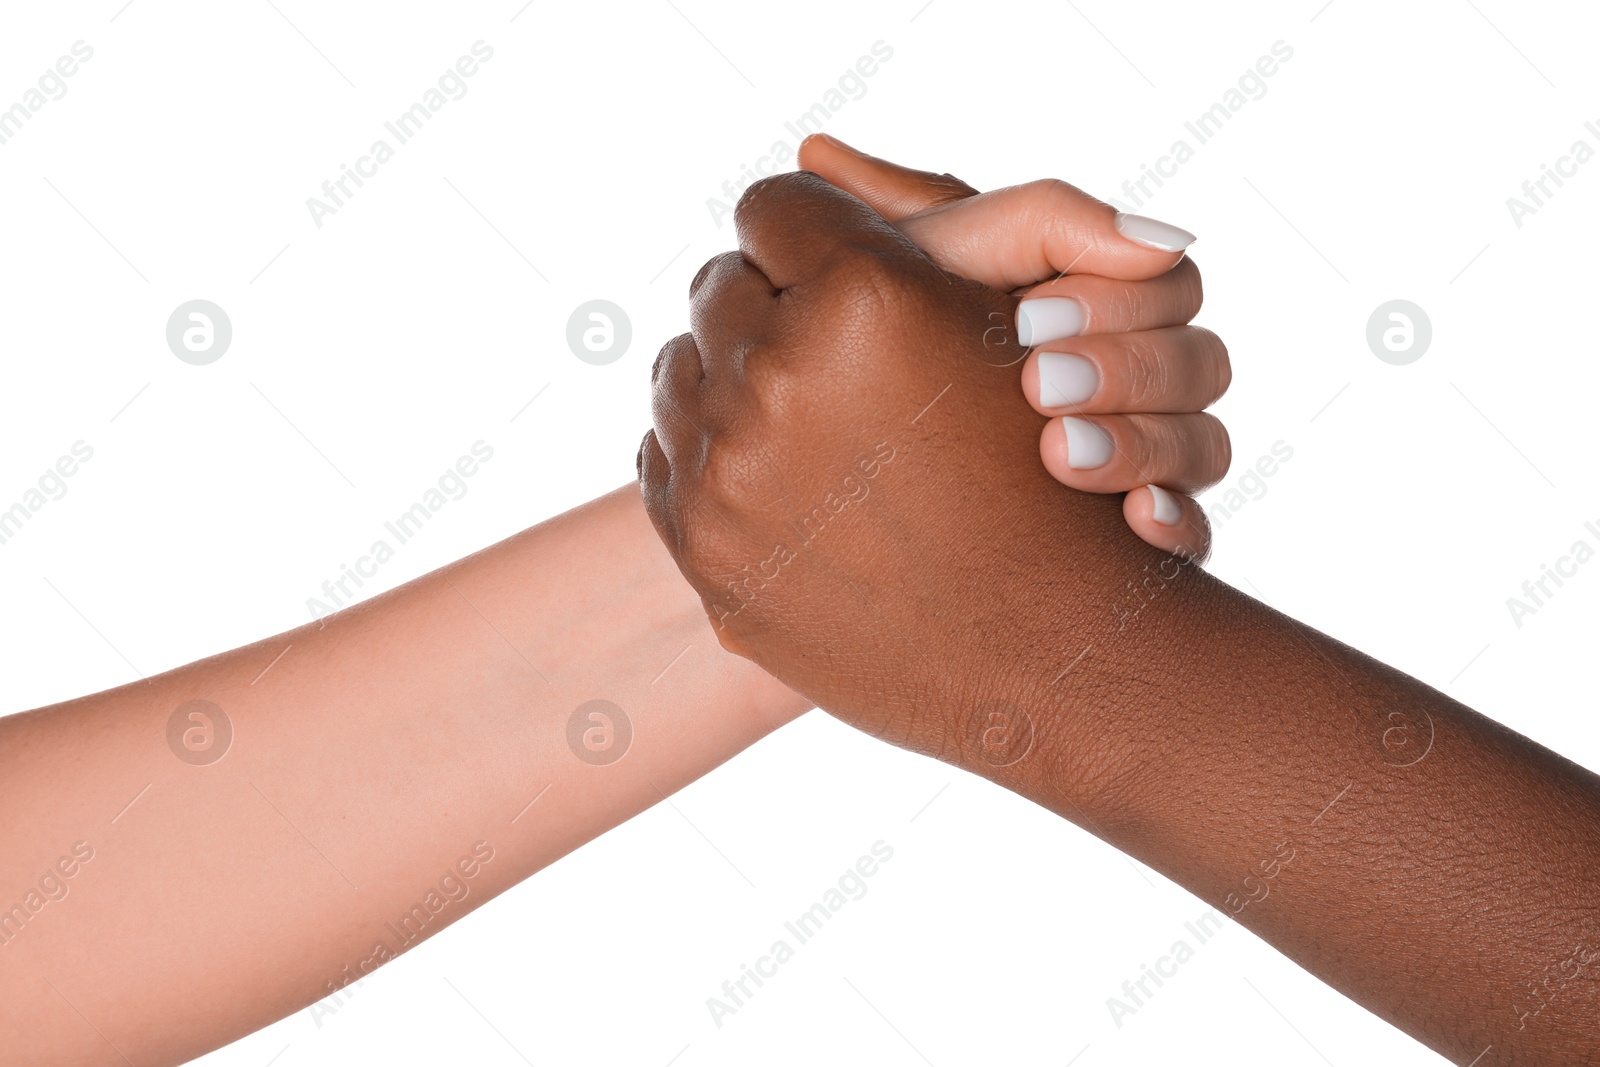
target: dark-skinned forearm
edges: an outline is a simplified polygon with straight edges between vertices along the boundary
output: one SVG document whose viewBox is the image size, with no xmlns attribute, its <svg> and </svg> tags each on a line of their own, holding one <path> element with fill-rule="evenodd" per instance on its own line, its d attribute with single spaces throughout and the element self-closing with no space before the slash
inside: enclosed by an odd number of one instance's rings
<svg viewBox="0 0 1600 1067">
<path fill-rule="evenodd" d="M 1169 581 L 1147 585 L 1137 613 L 1092 643 L 1082 662 L 1019 706 L 1034 708 L 1035 748 L 1003 769 L 969 746 L 959 761 L 1041 802 L 1185 885 L 1351 998 L 1461 1064 L 1591 1063 L 1600 1032 L 1600 777 L 1418 682 L 1192 569 L 1168 564 Z M 1059 634 L 1059 617 L 1037 619 L 1045 634 Z"/>
</svg>

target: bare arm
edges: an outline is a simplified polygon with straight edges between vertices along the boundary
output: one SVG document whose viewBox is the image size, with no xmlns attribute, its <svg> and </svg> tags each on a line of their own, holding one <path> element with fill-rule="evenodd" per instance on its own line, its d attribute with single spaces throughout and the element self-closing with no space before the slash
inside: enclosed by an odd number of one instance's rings
<svg viewBox="0 0 1600 1067">
<path fill-rule="evenodd" d="M 1590 1064 L 1600 1045 L 1600 777 L 1417 681 L 1293 620 L 1194 569 L 1174 574 L 1130 629 L 1096 644 L 1059 687 L 1032 681 L 1015 694 L 1036 711 L 1038 750 L 1009 768 L 998 768 L 980 748 L 968 748 L 956 761 L 994 777 L 1164 872 L 1375 1013 L 1462 1064 Z M 1035 646 L 1065 625 L 1093 624 L 1094 599 L 1074 609 L 1018 617 L 1017 639 Z"/>
<path fill-rule="evenodd" d="M 0 1043 L 0 1058 L 155 1063 L 187 1059 L 329 995 L 531 873 L 695 779 L 809 705 L 717 645 L 696 599 L 662 549 L 631 486 L 329 620 L 141 683 L 0 721 L 0 857 L 0 908 L 15 899 L 22 910 L 0 915 L 0 1033 L 23 1035 Z M 1087 236 L 1093 247 L 1072 252 L 1078 265 L 1133 279 L 1160 276 L 1180 257 L 1121 236 L 1110 209 L 1059 183 L 1037 183 L 983 197 L 956 182 L 812 142 L 809 163 L 894 217 L 952 268 L 1013 283 L 1057 276 L 1024 233 Z M 1188 362 L 1182 345 L 1119 377 L 1112 354 L 1132 340 L 1108 331 L 1097 338 L 1111 383 L 1177 380 L 1162 365 Z M 1205 540 L 1194 502 L 1177 493 L 1186 519 L 1172 526 L 1131 508 L 1126 521 L 1154 543 Z M 1180 338 L 1189 312 L 1179 308 L 1158 323 Z M 1093 410 L 1118 412 L 1115 387 Z M 1176 449 L 1188 438 L 1150 432 Z M 1017 392 L 1016 370 L 996 387 Z M 1204 400 L 1174 396 L 1175 411 Z"/>
<path fill-rule="evenodd" d="M 330 619 L 130 686 L 0 720 L 0 907 L 0 1058 L 8 1063 L 157 1064 L 185 1061 L 325 997 L 551 862 L 711 769 L 809 706 L 758 669 L 723 652 L 645 517 L 632 485 Z M 573 717 L 589 700 L 611 701 L 627 721 L 599 704 Z"/>
<path fill-rule="evenodd" d="M 737 322 L 738 329 L 698 328 L 673 350 L 657 384 L 656 429 L 643 446 L 646 506 L 719 625 L 718 637 L 859 729 L 978 772 L 1040 802 L 1176 879 L 1359 1003 L 1463 1065 L 1595 1063 L 1600 1026 L 1600 778 L 1414 680 L 1286 617 L 1127 535 L 1116 501 L 1054 487 L 1034 461 L 1037 451 L 1080 447 L 998 383 L 1023 351 L 1008 328 L 1019 316 L 1015 297 L 945 274 L 893 229 L 803 174 L 755 185 L 739 206 L 739 236 L 753 275 L 697 297 L 697 323 Z M 750 599 L 725 580 L 746 560 L 770 556 L 784 567 Z"/>
</svg>

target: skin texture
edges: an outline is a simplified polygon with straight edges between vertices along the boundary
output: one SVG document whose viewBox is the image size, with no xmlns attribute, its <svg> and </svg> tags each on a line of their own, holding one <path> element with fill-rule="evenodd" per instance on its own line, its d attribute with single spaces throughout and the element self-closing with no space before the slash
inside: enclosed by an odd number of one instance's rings
<svg viewBox="0 0 1600 1067">
<path fill-rule="evenodd" d="M 646 517 L 636 488 L 629 486 L 416 581 L 310 626 L 131 685 L 0 720 L 0 909 L 21 903 L 22 914 L 0 913 L 0 1063 L 155 1064 L 182 1062 L 324 998 L 553 861 L 692 781 L 811 706 L 749 662 L 726 654 Z M 1028 244 L 984 245 L 976 222 L 1007 238 L 1020 230 L 1012 215 L 1038 219 L 1083 207 L 1073 200 L 1013 198 L 959 204 L 918 226 L 924 239 L 960 232 L 948 254 L 957 266 L 1011 276 L 1053 277 Z M 616 723 L 581 716 L 575 749 L 570 724 L 579 707 L 596 698 L 617 704 L 632 724 L 625 757 L 611 763 L 586 762 L 584 738 L 619 745 Z M 893 175 L 901 193 L 916 194 L 915 174 L 874 160 L 856 165 Z M 234 734 L 221 750 L 221 715 L 179 711 L 195 699 L 216 705 Z M 1166 270 L 1170 256 L 1135 255 L 1146 272 Z M 221 759 L 186 763 L 179 751 Z M 1015 367 L 1001 385 L 1017 396 Z"/>
<path fill-rule="evenodd" d="M 664 798 L 810 707 L 762 671 L 718 649 L 696 600 L 664 555 L 631 486 L 316 624 L 122 688 L 0 720 L 0 829 L 9 907 L 83 841 L 91 857 L 60 882 L 68 892 L 9 930 L 0 951 L 0 1063 L 149 1064 L 180 1063 L 335 993 L 348 980 L 423 939 L 588 840 Z M 168 724 L 176 709 L 198 698 L 222 707 L 235 732 L 227 754 L 209 765 L 186 764 L 169 748 Z M 632 722 L 626 756 L 606 766 L 584 761 L 569 744 L 569 719 L 594 698 L 614 701 Z M 423 920 L 404 930 L 401 919 L 421 904 Z"/>
<path fill-rule="evenodd" d="M 1226 349 L 1215 333 L 1189 324 L 1201 305 L 1199 273 L 1184 255 L 1140 246 L 1117 231 L 1115 209 L 1062 181 L 1044 180 L 981 194 L 952 176 L 918 171 L 866 155 L 829 136 L 818 133 L 806 139 L 799 152 L 800 164 L 865 202 L 951 272 L 1018 295 L 1065 295 L 1086 299 L 1090 320 L 1086 335 L 1039 345 L 1022 367 L 1023 394 L 1041 415 L 1083 417 L 1110 432 L 1118 447 L 1107 466 L 1082 471 L 1069 466 L 1059 418 L 1042 431 L 1039 450 L 1048 471 L 1063 484 L 1094 492 L 1124 492 L 1154 483 L 1168 490 L 1179 515 L 1157 523 L 1150 492 L 1127 492 L 1123 518 L 1142 540 L 1166 551 L 1205 558 L 1212 536 L 1205 514 L 1188 493 L 1211 485 L 1226 473 L 1232 456 L 1222 423 L 1200 412 L 1224 393 L 1232 377 Z M 1094 364 L 1101 386 L 1085 403 L 1060 407 L 1041 395 L 1037 366 L 1040 351 L 1076 354 Z M 1128 333 L 1131 310 L 1138 307 L 1142 328 Z"/>
<path fill-rule="evenodd" d="M 670 344 L 657 369 L 655 430 L 641 449 L 642 490 L 651 517 L 714 621 L 720 639 L 852 726 L 991 778 L 1065 816 L 1190 888 L 1342 992 L 1461 1065 L 1593 1063 L 1600 1013 L 1600 778 L 1414 680 L 1282 615 L 1129 535 L 1113 500 L 1060 486 L 1032 461 L 1044 418 L 999 382 L 1021 354 L 1010 331 L 1014 296 L 949 275 L 861 203 L 803 172 L 753 185 L 736 212 L 741 251 L 709 262 L 693 292 L 693 333 Z"/>
</svg>

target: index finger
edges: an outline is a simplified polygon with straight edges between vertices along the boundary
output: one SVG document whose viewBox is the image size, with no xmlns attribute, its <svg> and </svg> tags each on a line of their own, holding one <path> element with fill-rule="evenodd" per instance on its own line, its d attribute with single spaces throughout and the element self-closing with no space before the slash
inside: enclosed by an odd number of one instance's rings
<svg viewBox="0 0 1600 1067">
<path fill-rule="evenodd" d="M 734 212 L 740 251 L 778 290 L 786 289 L 813 276 L 847 250 L 867 248 L 917 252 L 907 239 L 872 208 L 813 172 L 797 171 L 760 179 L 745 191 Z"/>
</svg>

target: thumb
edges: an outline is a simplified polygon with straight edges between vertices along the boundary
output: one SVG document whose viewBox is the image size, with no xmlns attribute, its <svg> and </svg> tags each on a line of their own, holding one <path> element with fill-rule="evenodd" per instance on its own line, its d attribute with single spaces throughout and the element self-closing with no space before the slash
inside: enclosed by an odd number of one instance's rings
<svg viewBox="0 0 1600 1067">
<path fill-rule="evenodd" d="M 950 175 L 914 170 L 861 152 L 828 135 L 819 133 L 808 136 L 801 144 L 798 155 L 799 168 L 811 171 L 870 206 L 891 223 L 938 206 L 976 195 L 977 190 Z"/>
<path fill-rule="evenodd" d="M 1078 272 L 1125 280 L 1152 279 L 1176 265 L 1194 236 L 1176 227 L 1139 216 L 1127 215 L 1062 181 L 1043 180 L 981 194 L 955 177 L 911 169 L 863 153 L 826 134 L 811 134 L 800 145 L 798 164 L 866 204 L 892 223 L 944 269 L 1005 291 Z"/>
</svg>

